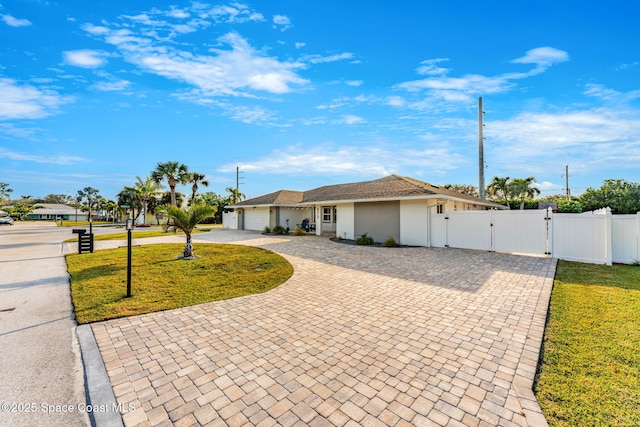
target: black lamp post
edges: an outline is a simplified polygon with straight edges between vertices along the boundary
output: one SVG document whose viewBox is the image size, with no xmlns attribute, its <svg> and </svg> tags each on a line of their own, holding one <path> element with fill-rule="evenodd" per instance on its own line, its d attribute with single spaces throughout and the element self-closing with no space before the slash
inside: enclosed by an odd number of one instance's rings
<svg viewBox="0 0 640 427">
<path fill-rule="evenodd" d="M 127 244 L 128 248 L 127 255 L 127 292 L 126 297 L 131 297 L 131 281 L 132 259 L 132 236 L 133 220 L 127 217 L 126 221 L 127 237 Z"/>
<path fill-rule="evenodd" d="M 88 205 L 89 211 L 88 209 L 89 229 L 89 234 L 91 242 L 90 247 L 90 253 L 93 253 L 93 242 L 92 221 L 92 202 L 90 198 L 88 200 Z"/>
</svg>

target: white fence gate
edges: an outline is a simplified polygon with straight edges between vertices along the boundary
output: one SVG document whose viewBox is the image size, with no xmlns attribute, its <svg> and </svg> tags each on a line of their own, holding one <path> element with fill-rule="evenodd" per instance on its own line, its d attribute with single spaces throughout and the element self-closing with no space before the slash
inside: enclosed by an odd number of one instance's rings
<svg viewBox="0 0 640 427">
<path fill-rule="evenodd" d="M 433 247 L 451 247 L 539 255 L 548 255 L 561 259 L 592 263 L 630 263 L 640 260 L 640 212 L 636 215 L 612 215 L 609 208 L 583 214 L 555 214 L 548 210 L 502 211 L 457 211 L 438 214 L 431 212 L 430 242 Z"/>
<path fill-rule="evenodd" d="M 238 223 L 238 214 L 235 210 L 231 212 L 223 212 L 222 215 L 223 228 L 233 229 L 237 229 L 239 228 Z"/>
</svg>

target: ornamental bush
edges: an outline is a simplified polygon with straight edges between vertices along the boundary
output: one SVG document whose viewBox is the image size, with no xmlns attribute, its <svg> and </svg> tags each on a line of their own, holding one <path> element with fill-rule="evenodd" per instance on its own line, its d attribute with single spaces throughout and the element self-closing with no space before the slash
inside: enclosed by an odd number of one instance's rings
<svg viewBox="0 0 640 427">
<path fill-rule="evenodd" d="M 367 235 L 367 233 L 363 233 L 361 236 L 356 239 L 356 244 L 361 245 L 372 245 L 375 243 L 374 242 L 373 238 Z"/>
</svg>

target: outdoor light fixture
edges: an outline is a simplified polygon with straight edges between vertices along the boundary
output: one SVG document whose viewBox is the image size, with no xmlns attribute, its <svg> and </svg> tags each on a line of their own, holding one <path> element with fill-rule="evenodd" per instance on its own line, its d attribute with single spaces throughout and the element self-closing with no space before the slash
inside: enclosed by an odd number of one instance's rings
<svg viewBox="0 0 640 427">
<path fill-rule="evenodd" d="M 133 220 L 127 216 L 126 222 L 127 238 L 127 248 L 128 246 L 127 255 L 127 292 L 126 297 L 131 297 L 131 281 L 132 259 L 132 238 Z"/>
</svg>

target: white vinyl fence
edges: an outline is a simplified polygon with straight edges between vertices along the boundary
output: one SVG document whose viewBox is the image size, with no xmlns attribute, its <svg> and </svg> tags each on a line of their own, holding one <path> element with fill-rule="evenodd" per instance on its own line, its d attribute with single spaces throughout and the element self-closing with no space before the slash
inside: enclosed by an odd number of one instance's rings
<svg viewBox="0 0 640 427">
<path fill-rule="evenodd" d="M 560 259 L 600 264 L 625 263 L 632 263 L 640 259 L 640 212 L 636 215 L 612 215 L 610 209 L 606 209 L 580 214 L 554 214 L 551 210 L 499 211 L 458 211 L 433 214 L 431 218 L 431 246 L 440 247 L 451 247 L 539 255 L 547 255 Z"/>
<path fill-rule="evenodd" d="M 238 223 L 238 213 L 234 211 L 232 212 L 223 212 L 222 215 L 223 228 L 232 229 L 237 229 L 239 228 Z"/>
</svg>

